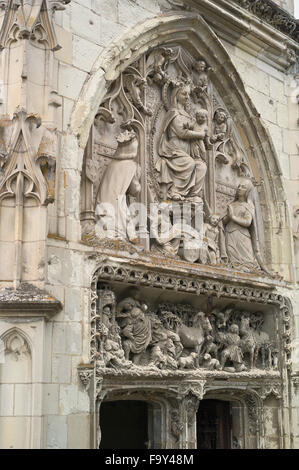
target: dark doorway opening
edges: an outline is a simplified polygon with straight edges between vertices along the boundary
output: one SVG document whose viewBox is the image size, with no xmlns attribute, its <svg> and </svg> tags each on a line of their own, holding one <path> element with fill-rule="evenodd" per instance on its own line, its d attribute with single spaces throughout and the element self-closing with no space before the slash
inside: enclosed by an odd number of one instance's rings
<svg viewBox="0 0 299 470">
<path fill-rule="evenodd" d="M 146 402 L 138 401 L 117 401 L 113 402 L 105 402 L 101 404 L 100 413 L 100 422 L 101 436 L 100 449 L 144 449 L 148 448 L 148 406 Z"/>
<path fill-rule="evenodd" d="M 215 400 L 202 400 L 197 413 L 197 449 L 232 449 L 232 428 L 231 417 L 230 402 Z"/>
</svg>

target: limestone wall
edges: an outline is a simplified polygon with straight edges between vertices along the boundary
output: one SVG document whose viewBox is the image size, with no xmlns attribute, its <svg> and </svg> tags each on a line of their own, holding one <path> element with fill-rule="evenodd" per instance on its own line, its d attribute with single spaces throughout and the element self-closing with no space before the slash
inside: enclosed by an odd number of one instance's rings
<svg viewBox="0 0 299 470">
<path fill-rule="evenodd" d="M 274 0 L 275 2 L 276 3 L 281 7 L 293 14 L 294 12 L 294 0 Z"/>
</svg>

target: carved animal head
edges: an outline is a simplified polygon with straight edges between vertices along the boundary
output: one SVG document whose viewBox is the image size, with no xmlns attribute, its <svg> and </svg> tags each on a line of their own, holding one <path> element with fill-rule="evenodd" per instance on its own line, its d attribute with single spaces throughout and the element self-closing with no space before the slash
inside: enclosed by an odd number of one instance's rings
<svg viewBox="0 0 299 470">
<path fill-rule="evenodd" d="M 203 329 L 205 333 L 210 333 L 208 332 L 212 331 L 212 327 L 209 319 L 205 314 L 204 312 L 198 312 L 195 316 L 193 320 L 193 327 L 197 328 L 201 327 Z"/>
</svg>

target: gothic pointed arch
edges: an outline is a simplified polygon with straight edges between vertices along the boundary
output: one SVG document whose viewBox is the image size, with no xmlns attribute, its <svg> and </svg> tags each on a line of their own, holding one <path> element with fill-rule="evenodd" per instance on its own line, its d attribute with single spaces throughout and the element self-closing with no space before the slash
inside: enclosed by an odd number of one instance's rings
<svg viewBox="0 0 299 470">
<path fill-rule="evenodd" d="M 4 332 L 0 339 L 4 346 L 4 354 L 10 355 L 14 361 L 17 361 L 23 357 L 31 358 L 32 354 L 32 348 L 31 341 L 23 331 L 16 327 L 14 327 Z"/>
<path fill-rule="evenodd" d="M 136 166 L 131 165 L 131 174 L 125 175 L 130 181 L 120 183 L 126 185 L 134 182 L 141 187 L 134 202 L 141 202 L 147 205 L 151 202 L 160 203 L 167 200 L 184 200 L 199 197 L 198 201 L 202 200 L 205 217 L 217 213 L 221 218 L 236 197 L 236 189 L 244 179 L 253 183 L 251 198 L 253 202 L 256 222 L 255 240 L 251 242 L 255 260 L 263 272 L 269 272 L 264 265 L 278 264 L 281 260 L 272 258 L 272 247 L 275 237 L 273 227 L 284 226 L 285 195 L 277 155 L 269 134 L 247 93 L 240 77 L 223 45 L 202 17 L 191 13 L 181 12 L 157 18 L 139 25 L 125 38 L 102 53 L 94 66 L 92 75 L 85 85 L 72 116 L 72 130 L 78 137 L 81 148 L 85 148 L 81 194 L 81 214 L 83 238 L 94 241 L 94 228 L 98 202 L 112 201 L 99 191 L 102 176 L 113 158 L 123 158 L 125 152 L 136 153 Z M 194 138 L 188 140 L 193 150 L 187 152 L 190 158 L 184 162 L 184 166 L 192 165 L 191 157 L 204 160 L 206 167 L 195 162 L 198 169 L 196 183 L 192 182 L 192 170 L 186 170 L 183 194 L 178 190 L 179 185 L 173 184 L 173 179 L 182 179 L 182 175 L 165 162 L 170 155 L 165 149 L 169 142 L 169 135 L 163 143 L 162 133 L 169 134 L 173 100 L 179 87 L 188 89 L 191 108 L 186 112 L 192 115 L 193 123 L 182 122 L 182 126 L 189 125 L 191 134 L 198 125 L 198 132 L 208 135 L 209 139 L 199 138 L 197 150 Z M 194 261 L 195 253 L 185 255 L 185 261 Z M 133 133 L 137 134 L 138 148 L 134 150 Z M 144 247 L 149 250 L 151 242 L 143 242 Z M 126 238 L 135 241 L 134 232 Z M 172 245 L 170 249 L 177 255 L 177 248 Z M 146 221 L 141 229 L 146 232 Z M 190 190 L 193 184 L 198 190 Z M 198 124 L 196 114 L 202 122 Z M 222 256 L 218 253 L 217 263 Z M 126 193 L 128 186 L 121 190 Z M 201 180 L 205 180 L 204 189 Z"/>
</svg>

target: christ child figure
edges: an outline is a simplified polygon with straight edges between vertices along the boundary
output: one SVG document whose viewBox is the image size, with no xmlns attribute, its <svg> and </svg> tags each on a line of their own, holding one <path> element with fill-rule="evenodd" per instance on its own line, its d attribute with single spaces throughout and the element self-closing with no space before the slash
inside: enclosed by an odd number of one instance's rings
<svg viewBox="0 0 299 470">
<path fill-rule="evenodd" d="M 197 90 L 201 93 L 207 92 L 208 84 L 207 63 L 203 60 L 199 60 L 199 61 L 195 63 L 194 68 L 198 74 L 198 77 L 196 85 L 197 85 Z"/>
<path fill-rule="evenodd" d="M 200 138 L 191 142 L 191 153 L 192 157 L 196 159 L 200 159 L 206 163 L 206 155 L 207 149 L 209 145 L 208 130 L 209 132 L 208 123 L 208 111 L 204 109 L 199 110 L 201 111 L 196 112 L 196 122 L 193 128 L 194 131 L 200 134 Z"/>
</svg>

